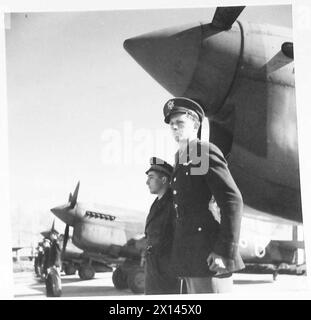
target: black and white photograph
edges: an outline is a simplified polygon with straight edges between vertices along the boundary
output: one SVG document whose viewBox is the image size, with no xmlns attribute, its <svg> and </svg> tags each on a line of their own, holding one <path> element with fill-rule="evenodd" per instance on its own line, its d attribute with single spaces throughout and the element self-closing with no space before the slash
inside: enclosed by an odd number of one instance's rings
<svg viewBox="0 0 311 320">
<path fill-rule="evenodd" d="M 13 278 L 13 295 L 15 299 L 97 299 L 125 297 L 135 298 L 168 296 L 186 299 L 190 295 L 201 297 L 278 294 L 284 293 L 295 294 L 308 290 L 304 219 L 301 179 L 297 89 L 300 83 L 296 79 L 296 50 L 294 34 L 293 5 L 289 2 L 281 4 L 214 6 L 206 2 L 205 6 L 192 7 L 103 9 L 47 11 L 30 10 L 4 12 L 4 41 L 6 81 L 8 171 L 9 186 L 10 260 Z"/>
</svg>

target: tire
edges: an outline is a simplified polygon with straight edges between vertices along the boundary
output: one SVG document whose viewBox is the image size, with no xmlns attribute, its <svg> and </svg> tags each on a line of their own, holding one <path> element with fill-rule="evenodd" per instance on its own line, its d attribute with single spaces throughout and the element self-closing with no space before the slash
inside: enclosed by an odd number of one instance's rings
<svg viewBox="0 0 311 320">
<path fill-rule="evenodd" d="M 117 267 L 113 272 L 112 277 L 112 281 L 116 289 L 120 290 L 127 289 L 128 287 L 127 278 L 127 274 L 119 267 Z"/>
<path fill-rule="evenodd" d="M 81 280 L 88 280 L 93 279 L 95 275 L 95 271 L 93 267 L 89 265 L 81 265 L 78 271 L 79 276 Z"/>
<path fill-rule="evenodd" d="M 133 293 L 139 294 L 144 293 L 145 287 L 145 276 L 144 269 L 139 267 L 134 267 L 131 271 L 130 269 L 127 279 L 128 287 L 130 288 Z"/>
<path fill-rule="evenodd" d="M 74 275 L 76 272 L 77 271 L 74 265 L 70 263 L 71 264 L 66 264 L 64 267 L 64 271 L 66 275 Z"/>
<path fill-rule="evenodd" d="M 46 281 L 45 279 L 46 289 L 46 296 L 49 297 L 60 297 L 62 293 L 61 285 L 61 281 L 59 273 L 54 269 L 52 269 L 47 276 Z"/>
</svg>

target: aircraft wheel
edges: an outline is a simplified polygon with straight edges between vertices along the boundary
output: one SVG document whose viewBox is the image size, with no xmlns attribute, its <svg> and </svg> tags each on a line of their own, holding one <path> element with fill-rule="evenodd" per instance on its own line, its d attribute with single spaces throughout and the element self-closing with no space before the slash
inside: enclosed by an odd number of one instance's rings
<svg viewBox="0 0 311 320">
<path fill-rule="evenodd" d="M 138 293 L 136 294 L 143 293 L 144 293 L 145 285 L 145 278 L 144 269 L 142 268 L 137 267 L 129 271 L 129 273 L 127 279 L 128 286 L 131 290 L 134 293 Z"/>
<path fill-rule="evenodd" d="M 126 273 L 119 267 L 117 267 L 113 272 L 112 276 L 112 280 L 115 287 L 115 288 L 119 290 L 126 289 L 128 288 L 127 277 Z"/>
<path fill-rule="evenodd" d="M 76 273 L 76 269 L 74 265 L 70 263 L 71 264 L 66 264 L 64 267 L 64 271 L 66 275 L 74 275 Z"/>
<path fill-rule="evenodd" d="M 95 271 L 93 267 L 89 265 L 81 265 L 78 271 L 79 276 L 81 280 L 89 280 L 95 277 Z"/>
</svg>

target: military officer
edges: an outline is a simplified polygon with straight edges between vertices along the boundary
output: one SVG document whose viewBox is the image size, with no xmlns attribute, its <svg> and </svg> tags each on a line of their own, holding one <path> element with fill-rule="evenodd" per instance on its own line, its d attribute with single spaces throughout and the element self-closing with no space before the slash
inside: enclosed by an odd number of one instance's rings
<svg viewBox="0 0 311 320">
<path fill-rule="evenodd" d="M 172 252 L 172 266 L 178 276 L 185 280 L 188 293 L 206 293 L 229 292 L 232 288 L 232 272 L 242 269 L 244 265 L 238 250 L 240 228 L 243 202 L 240 192 L 230 173 L 225 159 L 221 151 L 214 144 L 201 141 L 200 136 L 202 121 L 204 117 L 204 112 L 201 106 L 194 100 L 182 97 L 168 100 L 163 109 L 166 124 L 169 124 L 174 138 L 179 145 L 179 149 L 175 156 L 175 165 L 171 182 L 173 201 L 176 217 L 176 222 Z M 214 216 L 209 208 L 212 197 L 214 197 L 220 209 L 220 219 Z"/>
<path fill-rule="evenodd" d="M 145 172 L 148 176 L 147 183 L 151 194 L 157 194 L 157 197 L 151 206 L 149 214 L 146 220 L 145 231 L 147 242 L 147 246 L 145 256 L 145 294 L 175 294 L 179 293 L 179 280 L 171 274 L 170 261 L 171 249 L 175 218 L 172 203 L 172 194 L 169 187 L 170 179 L 173 169 L 168 163 L 158 158 L 153 157 L 150 161 L 150 168 Z"/>
</svg>

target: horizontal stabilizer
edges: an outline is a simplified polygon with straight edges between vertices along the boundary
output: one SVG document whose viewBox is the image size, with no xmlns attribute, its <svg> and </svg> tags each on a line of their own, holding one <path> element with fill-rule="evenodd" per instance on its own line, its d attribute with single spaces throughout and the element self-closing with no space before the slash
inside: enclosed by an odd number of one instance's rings
<svg viewBox="0 0 311 320">
<path fill-rule="evenodd" d="M 275 245 L 282 248 L 290 250 L 303 249 L 305 248 L 304 243 L 304 241 L 286 240 L 273 240 L 269 243 L 271 243 L 271 245 Z"/>
</svg>

